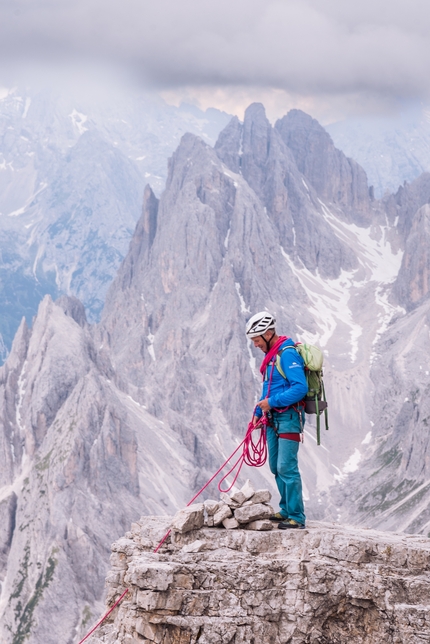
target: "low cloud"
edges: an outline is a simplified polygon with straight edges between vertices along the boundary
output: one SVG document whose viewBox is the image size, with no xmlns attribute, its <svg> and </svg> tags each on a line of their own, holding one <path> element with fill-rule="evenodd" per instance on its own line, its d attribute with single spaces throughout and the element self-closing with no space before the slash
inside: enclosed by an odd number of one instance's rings
<svg viewBox="0 0 430 644">
<path fill-rule="evenodd" d="M 354 3 L 341 0 L 120 0 L 0 0 L 0 53 L 3 68 L 8 65 L 24 67 L 31 62 L 89 65 L 100 64 L 121 69 L 145 83 L 164 89 L 185 86 L 242 86 L 270 88 L 301 94 L 370 94 L 391 97 L 427 98 L 430 88 L 430 8 L 427 0 L 363 0 Z"/>
</svg>

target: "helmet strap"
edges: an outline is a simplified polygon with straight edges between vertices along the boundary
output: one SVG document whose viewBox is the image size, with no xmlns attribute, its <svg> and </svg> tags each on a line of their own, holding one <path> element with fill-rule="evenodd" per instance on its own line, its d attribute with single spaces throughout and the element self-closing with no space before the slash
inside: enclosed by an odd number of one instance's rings
<svg viewBox="0 0 430 644">
<path fill-rule="evenodd" d="M 272 335 L 268 341 L 264 336 L 261 336 L 265 342 L 266 346 L 266 353 L 268 353 L 270 349 L 270 344 L 272 340 L 275 335 L 275 329 L 272 334 Z"/>
</svg>

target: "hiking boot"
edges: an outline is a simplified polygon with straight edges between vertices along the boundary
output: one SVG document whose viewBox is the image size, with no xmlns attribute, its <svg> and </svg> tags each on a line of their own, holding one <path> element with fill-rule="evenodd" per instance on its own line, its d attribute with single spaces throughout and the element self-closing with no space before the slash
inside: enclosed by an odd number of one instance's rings
<svg viewBox="0 0 430 644">
<path fill-rule="evenodd" d="M 275 522 L 281 522 L 287 520 L 287 517 L 283 516 L 280 512 L 277 512 L 269 517 L 269 520 Z"/>
<path fill-rule="evenodd" d="M 278 528 L 283 530 L 290 529 L 305 529 L 305 524 L 299 523 L 292 519 L 287 519 L 285 520 L 280 522 L 278 526 Z"/>
</svg>

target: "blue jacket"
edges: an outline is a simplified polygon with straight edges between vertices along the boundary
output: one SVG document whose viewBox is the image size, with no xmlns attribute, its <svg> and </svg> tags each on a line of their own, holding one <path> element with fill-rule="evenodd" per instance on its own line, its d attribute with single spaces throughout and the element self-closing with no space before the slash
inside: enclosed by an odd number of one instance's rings
<svg viewBox="0 0 430 644">
<path fill-rule="evenodd" d="M 293 340 L 289 339 L 282 344 L 280 349 L 282 352 L 280 358 L 281 363 L 281 367 L 287 377 L 285 379 L 275 366 L 273 372 L 270 389 L 269 404 L 271 408 L 283 409 L 296 403 L 303 399 L 307 393 L 308 387 L 304 370 L 304 361 L 298 352 L 293 349 L 289 349 L 282 351 L 282 348 L 288 346 L 294 346 Z M 267 395 L 273 361 L 267 367 L 260 400 L 266 399 Z M 260 417 L 262 414 L 260 407 L 256 407 L 256 416 Z"/>
</svg>

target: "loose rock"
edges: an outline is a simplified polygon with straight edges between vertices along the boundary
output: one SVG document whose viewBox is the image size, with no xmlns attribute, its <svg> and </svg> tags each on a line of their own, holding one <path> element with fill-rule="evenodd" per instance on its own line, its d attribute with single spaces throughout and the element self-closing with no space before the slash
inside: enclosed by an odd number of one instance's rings
<svg viewBox="0 0 430 644">
<path fill-rule="evenodd" d="M 212 516 L 216 513 L 220 506 L 220 502 L 213 500 L 209 499 L 204 501 L 204 508 L 208 516 Z"/>
<path fill-rule="evenodd" d="M 255 492 L 255 494 L 251 499 L 253 503 L 269 503 L 271 500 L 272 496 L 269 490 L 259 490 Z"/>
<path fill-rule="evenodd" d="M 235 508 L 239 507 L 239 504 L 237 502 L 233 501 L 231 497 L 226 493 L 225 494 L 224 492 L 220 494 L 220 498 L 222 502 L 230 506 L 231 507 Z"/>
<path fill-rule="evenodd" d="M 261 520 L 253 521 L 245 525 L 245 529 L 249 530 L 264 531 L 272 530 L 274 527 L 273 522 L 269 521 L 271 520 L 265 519 L 267 520 Z"/>
<path fill-rule="evenodd" d="M 205 548 L 206 542 L 202 540 L 197 539 L 197 540 L 189 544 L 183 546 L 182 551 L 186 553 L 195 553 L 199 552 Z"/>
<path fill-rule="evenodd" d="M 239 523 L 243 524 L 251 522 L 262 519 L 267 519 L 275 513 L 272 507 L 261 503 L 258 503 L 236 509 L 234 513 L 235 517 Z"/>
<path fill-rule="evenodd" d="M 230 499 L 239 505 L 239 506 L 247 500 L 245 495 L 244 494 L 241 490 L 237 490 L 231 495 Z"/>
<path fill-rule="evenodd" d="M 239 522 L 233 517 L 231 517 L 223 520 L 222 524 L 225 528 L 229 530 L 238 528 L 239 526 Z"/>
<path fill-rule="evenodd" d="M 224 504 L 222 506 L 213 517 L 214 521 L 214 526 L 217 526 L 221 524 L 224 520 L 225 519 L 230 518 L 232 515 L 232 511 L 231 509 L 228 505 Z"/>
<path fill-rule="evenodd" d="M 251 483 L 249 479 L 248 479 L 240 490 L 244 496 L 246 501 L 250 499 L 255 495 L 255 490 Z"/>
<path fill-rule="evenodd" d="M 199 504 L 194 504 L 185 508 L 184 508 L 177 512 L 173 519 L 172 526 L 172 530 L 173 530 L 182 534 L 192 530 L 201 528 L 204 524 L 204 507 L 203 502 Z"/>
</svg>

